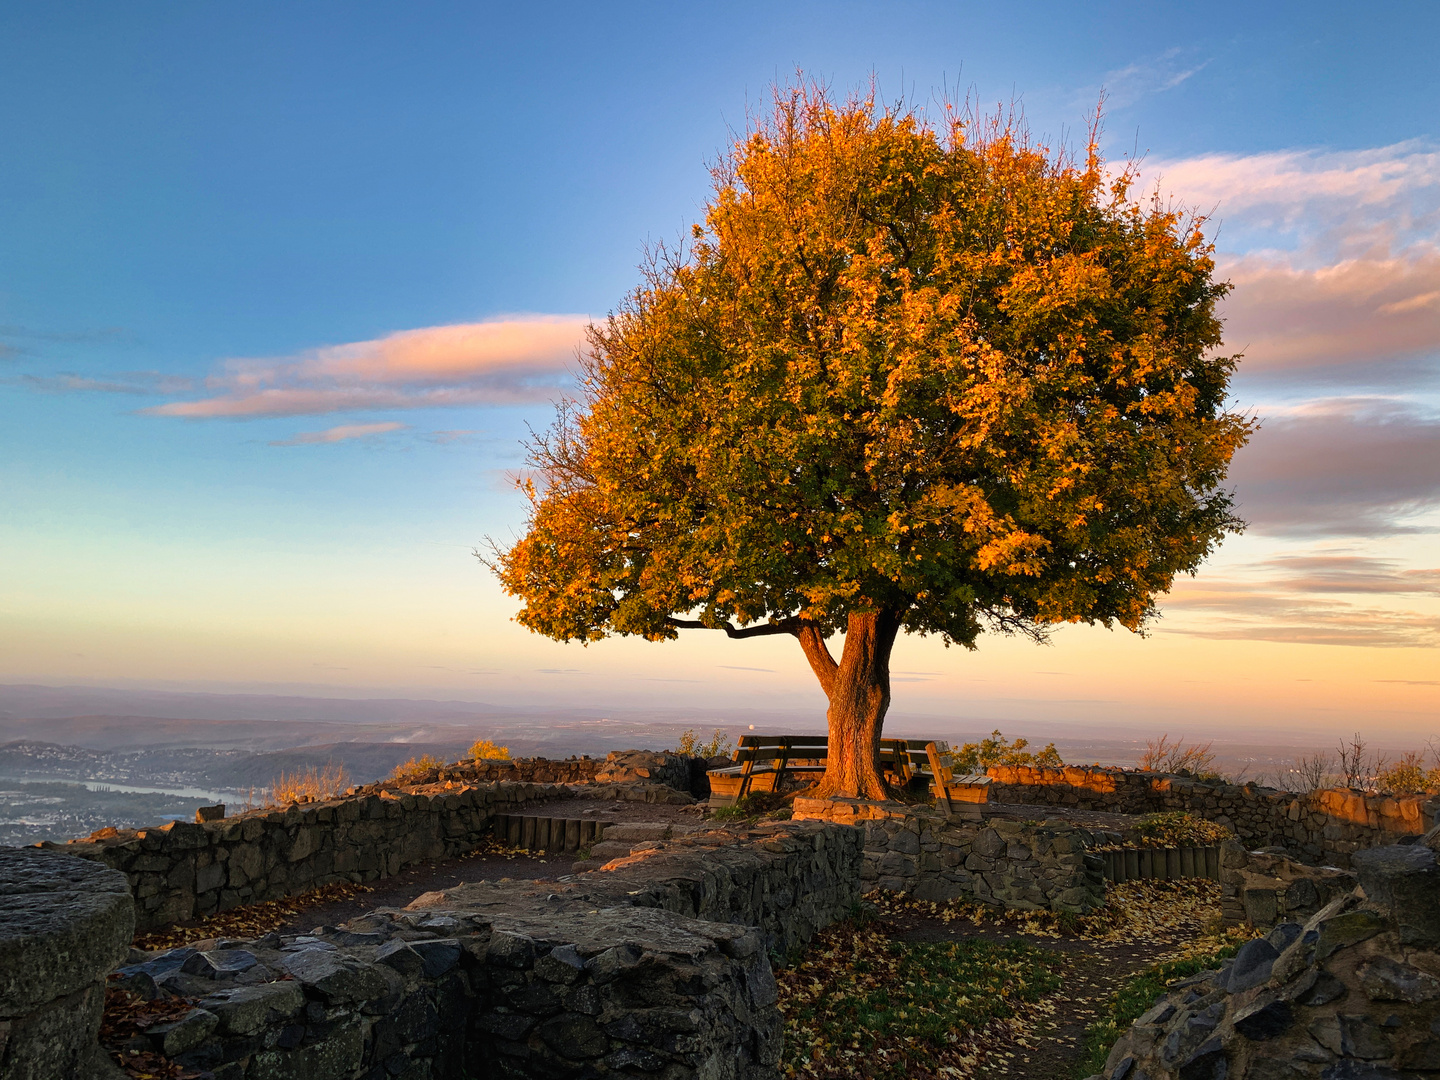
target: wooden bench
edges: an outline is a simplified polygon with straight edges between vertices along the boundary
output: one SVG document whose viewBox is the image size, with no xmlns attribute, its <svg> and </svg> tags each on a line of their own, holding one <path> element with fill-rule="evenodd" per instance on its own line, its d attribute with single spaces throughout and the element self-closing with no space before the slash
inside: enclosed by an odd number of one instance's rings
<svg viewBox="0 0 1440 1080">
<path fill-rule="evenodd" d="M 711 786 L 710 805 L 715 808 L 733 805 L 751 793 L 778 790 L 785 776 L 791 773 L 823 773 L 828 759 L 828 738 L 824 736 L 746 736 L 741 737 L 732 765 L 707 771 Z M 954 777 L 947 742 L 919 744 L 913 740 L 882 739 L 877 763 L 888 784 L 905 788 L 916 776 L 928 779 L 938 807 L 948 816 L 979 817 L 979 806 L 988 801 L 989 777 L 980 774 Z"/>
</svg>

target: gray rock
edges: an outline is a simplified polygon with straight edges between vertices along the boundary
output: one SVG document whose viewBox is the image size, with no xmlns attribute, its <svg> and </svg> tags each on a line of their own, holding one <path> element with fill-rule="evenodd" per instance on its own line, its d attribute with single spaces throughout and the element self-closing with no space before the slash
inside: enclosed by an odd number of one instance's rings
<svg viewBox="0 0 1440 1080">
<path fill-rule="evenodd" d="M 411 947 L 422 959 L 424 977 L 437 978 L 454 968 L 458 962 L 461 950 L 458 940 L 452 938 L 410 942 Z"/>
<path fill-rule="evenodd" d="M 564 1013 L 543 1022 L 539 1029 L 541 1037 L 550 1048 L 561 1056 L 576 1060 L 590 1059 L 604 1055 L 609 1049 L 609 1039 L 592 1018 L 580 1014 Z"/>
<path fill-rule="evenodd" d="M 1367 900 L 1390 915 L 1399 925 L 1402 942 L 1409 944 L 1440 944 L 1440 868 L 1437 864 L 1435 851 L 1427 846 L 1416 845 L 1402 846 L 1391 845 L 1357 851 L 1352 857 L 1352 864 Z"/>
<path fill-rule="evenodd" d="M 186 958 L 180 969 L 185 974 L 213 980 L 231 979 L 257 965 L 258 961 L 253 953 L 242 949 L 217 949 L 212 951 L 196 952 Z"/>
<path fill-rule="evenodd" d="M 567 944 L 556 947 L 536 961 L 534 966 L 537 976 L 549 982 L 570 985 L 577 981 L 585 971 L 585 960 L 581 958 L 574 945 Z"/>
<path fill-rule="evenodd" d="M 1440 980 L 1407 964 L 1397 962 L 1385 956 L 1376 956 L 1357 970 L 1361 988 L 1370 1000 L 1419 1004 L 1440 998 Z"/>
<path fill-rule="evenodd" d="M 250 1035 L 266 1025 L 290 1020 L 298 1016 L 305 1007 L 305 997 L 300 982 L 286 980 L 272 983 L 223 990 L 201 999 L 200 1006 L 217 1017 L 220 1033 L 228 1035 Z"/>
<path fill-rule="evenodd" d="M 312 987 L 332 1003 L 361 1002 L 380 998 L 388 992 L 389 985 L 385 978 L 372 966 L 355 959 L 334 953 L 309 950 L 286 956 L 281 966 L 304 985 Z"/>
<path fill-rule="evenodd" d="M 586 965 L 591 975 L 592 982 L 598 986 L 610 982 L 624 972 L 638 965 L 642 957 L 642 952 L 637 948 L 628 944 L 613 947 L 591 958 Z"/>
<path fill-rule="evenodd" d="M 535 955 L 535 941 L 530 937 L 505 931 L 497 931 L 492 934 L 487 951 L 487 962 L 499 966 L 520 969 L 528 968 L 532 965 Z"/>
<path fill-rule="evenodd" d="M 1233 963 L 1224 976 L 1224 988 L 1234 995 L 1261 985 L 1270 979 L 1272 967 L 1279 954 L 1275 947 L 1266 939 L 1256 939 L 1244 944 L 1236 953 Z"/>
<path fill-rule="evenodd" d="M 146 1032 L 158 1050 L 168 1057 L 174 1057 L 200 1044 L 216 1030 L 219 1021 L 215 1015 L 201 1008 L 194 1008 L 176 1021 L 151 1027 Z"/>
</svg>

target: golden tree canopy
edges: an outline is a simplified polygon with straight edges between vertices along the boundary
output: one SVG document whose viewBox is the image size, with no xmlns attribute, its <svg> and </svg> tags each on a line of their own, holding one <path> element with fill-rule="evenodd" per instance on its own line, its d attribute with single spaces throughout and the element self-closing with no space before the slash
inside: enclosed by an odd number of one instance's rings
<svg viewBox="0 0 1440 1080">
<path fill-rule="evenodd" d="M 686 251 L 660 253 L 646 268 L 644 284 L 588 339 L 581 396 L 531 448 L 537 476 L 527 534 L 494 561 L 505 588 L 524 601 L 519 622 L 554 639 L 590 641 L 615 632 L 663 640 L 688 627 L 724 628 L 733 635 L 843 630 L 853 612 L 888 612 L 899 628 L 971 646 L 985 628 L 1041 635 L 1048 624 L 1079 621 L 1141 629 L 1177 573 L 1193 571 L 1225 534 L 1240 527 L 1221 483 L 1250 426 L 1225 408 L 1235 357 L 1222 355 L 1212 254 L 1199 220 L 1153 200 L 1136 201 L 1130 171 L 1108 177 L 1093 145 L 1083 162 L 1034 146 L 1014 124 L 957 118 L 932 126 L 915 110 L 859 98 L 840 104 L 819 88 L 780 94 L 773 114 L 737 143 L 714 170 L 714 190 Z"/>
</svg>

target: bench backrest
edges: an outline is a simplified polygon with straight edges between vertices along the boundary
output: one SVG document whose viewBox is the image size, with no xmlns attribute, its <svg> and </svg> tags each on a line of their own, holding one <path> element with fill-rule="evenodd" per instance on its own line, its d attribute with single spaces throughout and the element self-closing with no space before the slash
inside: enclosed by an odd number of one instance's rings
<svg viewBox="0 0 1440 1080">
<path fill-rule="evenodd" d="M 780 735 L 741 735 L 734 759 L 735 764 L 753 763 L 758 764 L 782 760 L 826 760 L 828 756 L 828 737 L 821 735 L 792 736 Z M 878 764 L 883 768 L 908 775 L 917 772 L 930 772 L 930 760 L 925 743 L 902 739 L 881 739 Z M 948 754 L 948 743 L 936 743 L 942 754 Z"/>
</svg>

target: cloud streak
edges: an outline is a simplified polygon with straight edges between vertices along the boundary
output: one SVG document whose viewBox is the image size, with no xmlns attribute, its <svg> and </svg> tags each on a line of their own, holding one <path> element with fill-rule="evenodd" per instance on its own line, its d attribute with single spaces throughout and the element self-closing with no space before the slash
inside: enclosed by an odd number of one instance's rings
<svg viewBox="0 0 1440 1080">
<path fill-rule="evenodd" d="M 1358 397 L 1318 400 L 1285 410 L 1276 410 L 1236 457 L 1229 474 L 1236 487 L 1238 511 L 1257 532 L 1286 535 L 1383 535 L 1409 531 L 1408 520 L 1440 503 L 1440 417 L 1424 407 L 1401 400 Z"/>
<path fill-rule="evenodd" d="M 212 395 L 198 400 L 169 402 L 143 411 L 154 415 L 190 418 L 246 418 L 318 414 L 378 408 L 401 409 L 436 407 L 527 404 L 551 400 L 570 386 L 569 367 L 581 345 L 588 318 L 574 315 L 528 315 L 477 323 L 434 327 L 398 332 L 379 339 L 322 347 L 290 357 L 228 360 L 205 382 Z"/>
<path fill-rule="evenodd" d="M 287 446 L 329 444 L 356 439 L 370 438 L 405 428 L 408 425 L 398 422 L 379 422 L 362 424 L 340 425 L 318 432 L 301 432 L 289 439 L 269 442 L 271 446 Z"/>
<path fill-rule="evenodd" d="M 1182 580 L 1164 602 L 1164 611 L 1189 616 L 1176 625 L 1166 625 L 1167 631 L 1201 638 L 1391 648 L 1433 648 L 1440 644 L 1440 614 L 1384 606 L 1382 598 L 1406 596 L 1421 599 L 1440 595 L 1440 570 L 1409 570 L 1392 561 L 1359 556 L 1321 555 L 1280 557 L 1251 567 L 1253 577 Z M 1336 596 L 1376 596 L 1369 605 Z"/>
</svg>

